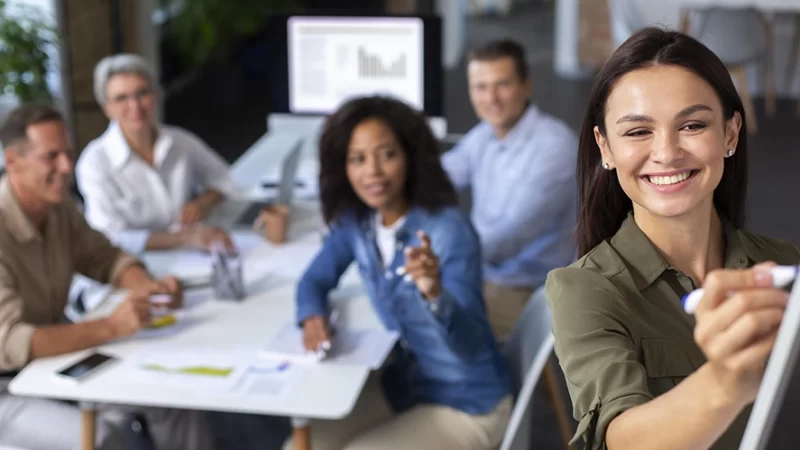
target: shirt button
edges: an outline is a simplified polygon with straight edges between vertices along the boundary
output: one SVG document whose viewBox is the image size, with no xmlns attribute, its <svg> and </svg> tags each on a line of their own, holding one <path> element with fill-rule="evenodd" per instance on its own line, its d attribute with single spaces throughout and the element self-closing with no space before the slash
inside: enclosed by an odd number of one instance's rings
<svg viewBox="0 0 800 450">
<path fill-rule="evenodd" d="M 439 307 L 438 303 L 436 302 L 429 302 L 429 307 L 431 311 L 435 313 L 438 311 Z"/>
<path fill-rule="evenodd" d="M 385 273 L 385 279 L 390 280 L 392 277 L 393 276 L 390 270 L 387 270 Z"/>
<path fill-rule="evenodd" d="M 403 248 L 403 243 L 401 242 L 397 242 L 396 245 L 396 249 L 398 250 L 402 250 Z"/>
</svg>

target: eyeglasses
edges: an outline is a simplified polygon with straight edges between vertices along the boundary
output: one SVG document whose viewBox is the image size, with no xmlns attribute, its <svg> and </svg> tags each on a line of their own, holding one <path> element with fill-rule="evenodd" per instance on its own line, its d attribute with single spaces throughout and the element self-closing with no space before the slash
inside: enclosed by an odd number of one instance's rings
<svg viewBox="0 0 800 450">
<path fill-rule="evenodd" d="M 137 103 L 149 97 L 153 93 L 152 89 L 148 87 L 140 89 L 132 93 L 122 94 L 116 96 L 110 99 L 110 102 L 114 104 L 121 105 L 126 103 L 133 98 Z"/>
</svg>

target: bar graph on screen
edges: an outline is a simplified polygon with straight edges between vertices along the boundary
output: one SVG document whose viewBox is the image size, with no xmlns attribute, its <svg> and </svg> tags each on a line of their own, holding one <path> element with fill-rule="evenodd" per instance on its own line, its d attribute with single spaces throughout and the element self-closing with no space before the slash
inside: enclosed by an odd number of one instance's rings
<svg viewBox="0 0 800 450">
<path fill-rule="evenodd" d="M 414 17 L 388 17 L 384 18 L 364 17 L 291 17 L 287 23 L 289 62 L 289 98 L 290 110 L 296 113 L 332 111 L 352 96 L 387 94 L 399 99 L 418 109 L 423 109 L 423 71 L 422 20 Z"/>
<path fill-rule="evenodd" d="M 405 78 L 407 73 L 406 70 L 406 54 L 402 53 L 396 58 L 385 64 L 382 58 L 378 55 L 367 52 L 363 47 L 359 47 L 358 54 L 359 78 L 365 79 L 386 78 Z"/>
</svg>

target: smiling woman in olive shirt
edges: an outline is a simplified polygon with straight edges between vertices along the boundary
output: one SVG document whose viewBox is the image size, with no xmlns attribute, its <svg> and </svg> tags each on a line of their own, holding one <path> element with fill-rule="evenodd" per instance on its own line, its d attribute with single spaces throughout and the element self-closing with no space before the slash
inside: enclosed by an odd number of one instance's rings
<svg viewBox="0 0 800 450">
<path fill-rule="evenodd" d="M 742 231 L 747 177 L 745 119 L 742 104 L 723 62 L 702 44 L 680 33 L 648 27 L 634 35 L 613 54 L 595 80 L 580 138 L 579 175 L 581 182 L 578 241 L 581 259 L 570 267 L 550 272 L 547 282 L 547 296 L 552 311 L 556 351 L 567 380 L 579 426 L 576 437 L 584 437 L 588 449 L 737 449 L 787 300 L 786 292 L 767 288 L 769 276 L 762 261 L 797 265 L 800 255 L 794 245 Z M 682 312 L 680 297 L 702 284 L 706 293 L 694 317 Z"/>
</svg>

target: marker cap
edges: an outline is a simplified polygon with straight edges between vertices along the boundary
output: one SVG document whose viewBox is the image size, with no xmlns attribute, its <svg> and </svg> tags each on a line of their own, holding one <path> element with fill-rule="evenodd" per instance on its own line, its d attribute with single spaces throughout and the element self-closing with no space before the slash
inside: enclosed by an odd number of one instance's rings
<svg viewBox="0 0 800 450">
<path fill-rule="evenodd" d="M 682 299 L 682 304 L 685 311 L 690 314 L 694 313 L 703 295 L 703 289 L 697 289 L 686 295 Z"/>
</svg>

